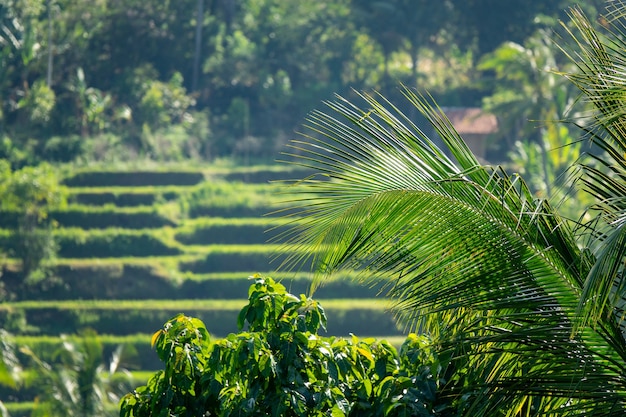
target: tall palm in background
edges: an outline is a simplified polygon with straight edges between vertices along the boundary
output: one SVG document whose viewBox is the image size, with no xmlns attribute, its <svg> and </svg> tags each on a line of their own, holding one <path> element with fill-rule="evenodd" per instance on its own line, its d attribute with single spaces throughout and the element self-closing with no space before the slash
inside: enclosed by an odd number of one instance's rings
<svg viewBox="0 0 626 417">
<path fill-rule="evenodd" d="M 574 29 L 570 32 L 579 47 L 568 54 L 581 71 L 568 76 L 594 106 L 593 123 L 580 125 L 581 133 L 597 146 L 596 164 L 580 166 L 579 185 L 594 198 L 595 204 L 588 208 L 592 221 L 581 225 L 563 218 L 548 200 L 536 200 L 521 177 L 496 167 L 481 165 L 433 101 L 407 89 L 404 94 L 432 126 L 446 147 L 442 149 L 383 97 L 364 94 L 360 106 L 340 98 L 328 104 L 329 112 L 313 112 L 308 121 L 311 134 L 293 144 L 296 161 L 320 173 L 295 184 L 294 206 L 305 221 L 294 221 L 284 239 L 309 250 L 321 279 L 340 269 L 358 269 L 364 280 L 382 276 L 388 279 L 387 291 L 400 317 L 421 333 L 430 334 L 441 364 L 440 401 L 462 416 L 574 415 L 621 416 L 626 412 L 626 343 L 623 320 L 626 281 L 623 275 L 626 250 L 626 49 L 625 4 L 616 0 L 606 14 L 607 32 L 602 35 L 577 8 L 570 11 Z M 289 258 L 288 266 L 303 265 L 304 257 Z"/>
<path fill-rule="evenodd" d="M 494 94 L 483 99 L 483 109 L 498 116 L 498 132 L 493 143 L 512 151 L 509 155 L 514 163 L 519 162 L 520 173 L 534 173 L 533 178 L 526 178 L 530 188 L 553 200 L 555 196 L 553 192 L 558 180 L 566 177 L 559 174 L 563 167 L 567 168 L 578 156 L 582 143 L 573 144 L 567 147 L 561 147 L 565 142 L 572 142 L 569 126 L 563 123 L 557 123 L 578 112 L 581 103 L 576 100 L 578 93 L 576 86 L 555 71 L 557 70 L 572 72 L 576 65 L 568 59 L 553 39 L 555 35 L 548 29 L 542 28 L 535 31 L 523 44 L 507 42 L 480 60 L 477 68 L 494 73 Z M 515 161 L 515 155 L 524 157 L 525 161 Z"/>
<path fill-rule="evenodd" d="M 16 354 L 17 349 L 13 340 L 8 333 L 4 329 L 0 329 L 0 386 L 16 387 L 20 379 L 20 375 L 21 369 L 19 361 Z M 0 398 L 0 416 L 3 417 L 8 416 L 8 412 Z"/>
<path fill-rule="evenodd" d="M 43 361 L 27 347 L 21 347 L 22 353 L 29 357 L 37 372 L 26 384 L 34 386 L 38 390 L 37 405 L 32 415 L 49 417 L 58 416 L 77 417 L 100 416 L 116 416 L 119 412 L 117 406 L 122 395 L 132 389 L 132 375 L 120 366 L 123 359 L 123 348 L 121 344 L 113 353 L 109 362 L 105 363 L 102 342 L 94 331 L 89 329 L 82 331 L 78 340 L 70 340 L 67 336 L 63 336 L 63 345 L 53 354 L 55 361 L 51 363 Z"/>
</svg>

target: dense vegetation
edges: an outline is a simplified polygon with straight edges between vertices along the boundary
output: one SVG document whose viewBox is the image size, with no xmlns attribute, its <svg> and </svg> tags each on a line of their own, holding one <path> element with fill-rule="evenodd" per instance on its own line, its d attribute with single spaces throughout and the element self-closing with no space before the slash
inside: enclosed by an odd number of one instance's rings
<svg viewBox="0 0 626 417">
<path fill-rule="evenodd" d="M 4 0 L 0 8 L 0 155 L 16 165 L 41 161 L 133 160 L 142 157 L 160 160 L 204 159 L 227 155 L 273 157 L 308 112 L 334 93 L 350 95 L 352 90 L 376 89 L 393 98 L 399 82 L 428 89 L 446 106 L 481 106 L 481 99 L 494 93 L 493 84 L 484 82 L 499 72 L 475 64 L 506 41 L 521 45 L 536 31 L 558 27 L 556 20 L 573 1 L 525 0 L 512 7 L 498 0 L 450 0 L 433 3 L 421 0 L 326 0 L 306 3 L 299 0 L 184 0 L 177 1 L 63 0 Z M 602 0 L 584 2 L 591 14 L 603 4 Z"/>
<path fill-rule="evenodd" d="M 213 342 L 204 323 L 196 318 L 179 315 L 168 321 L 152 338 L 152 343 L 165 367 L 150 378 L 147 384 L 124 396 L 121 405 L 121 416 L 197 416 L 200 412 L 218 416 L 257 415 L 286 416 L 330 415 L 335 416 L 435 416 L 446 408 L 436 397 L 436 392 L 444 376 L 440 374 L 443 368 L 436 357 L 425 347 L 429 344 L 427 339 L 412 335 L 405 341 L 399 355 L 394 347 L 384 340 L 328 337 L 320 336 L 317 331 L 325 328 L 328 319 L 320 303 L 303 295 L 297 297 L 287 292 L 284 286 L 267 277 L 255 276 L 249 291 L 249 302 L 241 310 L 237 319 L 239 332 Z"/>
<path fill-rule="evenodd" d="M 592 145 L 590 159 L 576 160 L 564 184 L 579 191 L 565 196 L 572 200 L 583 194 L 589 202 L 581 218 L 566 218 L 555 199 L 537 198 L 520 175 L 497 166 L 481 164 L 430 97 L 405 89 L 404 98 L 428 119 L 443 145 L 414 127 L 412 120 L 379 96 L 363 93 L 358 100 L 337 99 L 310 116 L 308 126 L 319 135 L 295 142 L 299 163 L 319 171 L 294 187 L 294 206 L 304 218 L 292 228 L 290 242 L 315 249 L 305 256 L 293 256 L 293 264 L 312 258 L 321 278 L 343 270 L 358 271 L 365 282 L 373 274 L 385 273 L 394 277 L 388 292 L 405 321 L 431 338 L 434 352 L 450 359 L 451 374 L 444 387 L 455 401 L 465 401 L 461 416 L 623 416 L 626 411 L 626 322 L 623 317 L 626 293 L 625 254 L 626 127 L 625 122 L 626 2 L 611 2 L 603 27 L 597 27 L 577 8 L 571 9 L 573 46 L 565 51 L 579 71 L 561 74 L 578 89 L 591 110 L 569 126 Z"/>
<path fill-rule="evenodd" d="M 175 315 L 184 312 L 210 324 L 212 336 L 217 339 L 237 330 L 237 314 L 244 304 L 249 275 L 254 272 L 271 273 L 281 260 L 271 261 L 279 247 L 265 242 L 282 228 L 267 232 L 281 224 L 276 216 L 262 216 L 280 207 L 279 184 L 268 184 L 266 180 L 303 175 L 277 166 L 244 167 L 206 165 L 202 171 L 187 168 L 132 171 L 83 170 L 58 177 L 51 168 L 44 166 L 6 172 L 5 185 L 19 179 L 39 190 L 36 185 L 54 185 L 50 190 L 58 190 L 66 204 L 36 207 L 46 214 L 39 226 L 44 243 L 53 243 L 56 257 L 46 259 L 27 278 L 20 259 L 13 252 L 12 236 L 20 231 L 15 221 L 29 205 L 16 205 L 8 198 L 1 215 L 0 246 L 4 252 L 0 314 L 0 327 L 14 335 L 2 334 L 5 368 L 0 365 L 0 397 L 13 416 L 26 416 L 32 413 L 66 414 L 83 406 L 70 387 L 81 375 L 82 362 L 89 354 L 95 392 L 113 397 L 128 392 L 131 385 L 145 382 L 151 372 L 161 367 L 158 357 L 150 347 L 150 332 Z M 328 325 L 328 334 L 346 336 L 351 332 L 366 336 L 385 336 L 398 345 L 401 332 L 383 303 L 374 299 L 379 287 L 361 287 L 347 279 L 340 279 L 317 294 L 334 320 Z M 275 277 L 293 292 L 307 292 L 311 276 L 307 273 L 274 273 Z M 116 414 L 116 403 L 103 399 L 104 403 L 92 405 L 105 408 L 108 414 Z M 117 371 L 107 371 L 112 365 Z"/>
<path fill-rule="evenodd" d="M 575 12 L 574 24 L 557 22 L 572 1 L 527 0 L 513 6 L 498 0 L 450 0 L 438 2 L 399 0 L 205 0 L 160 1 L 0 0 L 0 251 L 2 258 L 0 300 L 0 398 L 13 416 L 118 414 L 118 396 L 145 381 L 162 365 L 150 345 L 150 332 L 167 322 L 174 333 L 158 333 L 157 352 L 167 353 L 161 342 L 184 343 L 176 329 L 205 333 L 203 321 L 211 331 L 211 339 L 203 339 L 196 365 L 211 362 L 203 353 L 229 343 L 244 349 L 248 335 L 264 347 L 268 334 L 236 328 L 250 273 L 272 274 L 292 293 L 308 293 L 313 273 L 285 271 L 297 265 L 307 272 L 321 260 L 324 273 L 345 266 L 315 292 L 330 317 L 327 334 L 311 326 L 297 331 L 316 341 L 293 345 L 306 350 L 351 355 L 363 374 L 342 382 L 346 392 L 320 390 L 338 381 L 310 362 L 316 396 L 306 397 L 302 387 L 278 393 L 283 377 L 274 379 L 268 402 L 280 397 L 286 412 L 305 413 L 301 400 L 323 413 L 348 414 L 372 413 L 530 415 L 549 409 L 555 414 L 594 411 L 601 415 L 622 412 L 621 326 L 621 267 L 608 261 L 621 258 L 621 238 L 610 231 L 621 230 L 621 124 L 621 70 L 619 42 L 601 43 L 621 33 L 621 1 L 610 2 L 609 12 L 595 20 L 605 1 L 588 1 L 582 6 L 592 22 Z M 464 147 L 430 100 L 395 86 L 426 88 L 442 106 L 481 106 L 498 117 L 499 132 L 487 139 L 488 158 L 524 175 L 528 182 L 482 165 Z M 215 380 L 197 398 L 189 398 L 187 369 L 175 371 L 164 358 L 177 383 L 165 388 L 161 374 L 151 379 L 142 394 L 169 389 L 191 414 L 202 400 L 226 410 L 251 411 Z M 374 296 L 392 289 L 409 321 L 430 305 L 433 320 L 418 324 L 431 335 L 409 338 L 399 354 L 388 343 L 369 339 L 336 339 L 326 335 L 383 336 L 399 347 L 406 331 Z M 278 156 L 306 113 L 336 92 L 347 100 L 329 104 L 333 114 L 312 113 L 309 134 L 279 158 L 303 162 L 304 170 L 253 164 Z M 315 201 L 312 211 L 284 204 L 288 188 L 270 181 L 307 177 L 321 168 L 326 179 L 296 195 L 306 203 Z M 571 166 L 583 161 L 583 189 L 570 199 Z M 291 233 L 280 218 L 286 214 L 296 233 L 311 232 L 298 246 L 277 244 Z M 155 405 L 139 394 L 126 403 L 125 412 L 141 414 Z M 518 228 L 524 231 L 494 255 L 490 244 Z M 362 202 L 347 210 L 346 220 L 322 221 L 309 215 L 341 216 L 343 203 Z M 379 200 L 366 194 L 371 186 L 402 185 L 397 193 L 374 192 Z M 583 294 L 603 300 L 596 311 L 590 302 L 572 310 Z M 335 158 L 322 160 L 328 140 L 338 139 Z M 479 218 L 462 216 L 488 211 L 493 221 L 486 228 Z M 547 342 L 550 349 L 527 367 L 525 353 L 542 352 Z M 231 366 L 218 376 L 235 382 L 239 368 Z M 297 302 L 283 312 L 301 325 Z M 389 365 L 383 373 L 359 348 Z M 504 276 L 506 270 L 519 281 L 510 293 Z M 599 372 L 591 376 L 578 365 L 591 361 Z M 439 178 L 434 184 L 424 180 L 420 165 Z M 418 368 L 437 357 L 442 370 Z M 514 248 L 535 254 L 520 264 Z M 355 283 L 365 265 L 370 286 Z M 613 81 L 605 91 L 592 81 L 598 77 Z M 568 280 L 564 288 L 551 274 L 556 269 Z M 577 140 L 581 127 L 595 146 Z M 181 311 L 198 318 L 168 320 Z M 424 194 L 419 202 L 412 200 L 414 185 Z M 577 393 L 571 395 L 571 378 L 581 381 Z M 261 379 L 246 392 L 268 388 Z M 402 153 L 410 149 L 421 156 L 418 162 Z M 510 227 L 489 234 L 493 225 L 506 223 Z M 467 192 L 466 179 L 474 186 L 486 192 Z M 583 159 L 590 148 L 598 161 Z M 591 100 L 579 100 L 579 86 Z M 550 123 L 570 117 L 574 124 Z M 578 322 L 580 311 L 592 322 Z M 384 96 L 356 93 L 375 90 Z M 288 296 L 282 289 L 272 299 Z"/>
</svg>

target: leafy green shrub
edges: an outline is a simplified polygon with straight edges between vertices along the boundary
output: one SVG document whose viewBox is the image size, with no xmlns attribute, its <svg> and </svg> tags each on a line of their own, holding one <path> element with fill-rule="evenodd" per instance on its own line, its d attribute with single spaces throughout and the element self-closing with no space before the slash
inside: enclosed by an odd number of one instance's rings
<svg viewBox="0 0 626 417">
<path fill-rule="evenodd" d="M 53 136 L 46 141 L 42 151 L 42 157 L 48 161 L 65 162 L 69 162 L 77 158 L 83 151 L 84 141 L 82 137 L 78 135 L 70 135 L 68 136 Z"/>
<path fill-rule="evenodd" d="M 77 160 L 88 165 L 94 161 L 103 161 L 111 163 L 137 158 L 137 152 L 124 146 L 124 139 L 119 135 L 112 132 L 106 132 L 82 138 L 82 151 L 80 156 Z M 120 117 L 124 114 L 125 107 L 120 108 Z"/>
<path fill-rule="evenodd" d="M 56 254 L 57 246 L 53 236 L 53 230 L 56 226 L 55 222 L 49 219 L 51 210 L 65 206 L 66 200 L 66 189 L 60 185 L 56 173 L 50 166 L 45 164 L 35 167 L 26 167 L 12 172 L 6 161 L 0 161 L 0 213 L 10 213 L 11 222 L 9 226 L 11 230 L 8 239 L 8 255 L 20 259 L 22 272 L 25 278 L 29 277 L 36 272 L 41 272 L 47 261 L 51 260 Z"/>
<path fill-rule="evenodd" d="M 17 108 L 25 112 L 30 122 L 38 126 L 44 126 L 50 121 L 51 115 L 55 105 L 56 99 L 54 91 L 48 86 L 44 80 L 39 79 L 33 83 L 30 89 L 27 90 L 25 96 L 17 103 Z"/>
<path fill-rule="evenodd" d="M 192 136 L 187 133 L 187 128 L 183 125 L 171 125 L 160 128 L 153 131 L 144 123 L 141 134 L 141 148 L 152 161 L 156 161 L 169 162 L 174 161 L 178 162 L 187 161 L 194 159 L 198 160 L 202 152 L 202 142 L 199 138 Z M 188 118 L 191 119 L 191 114 Z"/>
<path fill-rule="evenodd" d="M 175 123 L 181 123 L 188 115 L 187 110 L 195 103 L 194 99 L 186 94 L 186 90 L 183 86 L 183 78 L 181 74 L 177 72 L 172 75 L 168 83 L 157 80 L 144 80 L 142 87 L 142 95 L 134 114 L 136 121 L 140 124 L 156 128 L 165 126 Z"/>
<path fill-rule="evenodd" d="M 30 142 L 24 144 L 18 139 L 12 138 L 3 133 L 0 137 L 0 159 L 3 159 L 13 167 L 19 167 L 33 164 L 37 161 L 37 157 L 32 150 L 37 145 Z M 2 112 L 0 108 L 0 120 L 2 120 Z"/>
<path fill-rule="evenodd" d="M 288 293 L 284 287 L 270 279 L 257 276 L 249 291 L 249 302 L 240 312 L 237 319 L 239 333 L 231 334 L 222 340 L 212 341 L 202 320 L 180 314 L 172 318 L 153 336 L 152 341 L 160 358 L 165 364 L 165 369 L 154 374 L 147 384 L 126 395 L 121 402 L 121 416 L 128 417 L 177 415 L 182 416 L 212 415 L 219 416 L 260 415 L 283 416 L 431 416 L 435 414 L 441 367 L 437 358 L 428 348 L 428 339 L 412 335 L 408 337 L 399 354 L 388 342 L 371 339 L 320 337 L 317 330 L 326 326 L 326 313 L 319 303 L 303 295 L 298 298 Z"/>
</svg>

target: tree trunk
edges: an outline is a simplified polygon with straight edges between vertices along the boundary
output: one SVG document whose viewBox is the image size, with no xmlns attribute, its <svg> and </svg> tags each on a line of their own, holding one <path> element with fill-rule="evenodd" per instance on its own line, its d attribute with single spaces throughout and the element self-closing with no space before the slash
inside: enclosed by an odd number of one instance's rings
<svg viewBox="0 0 626 417">
<path fill-rule="evenodd" d="M 196 24 L 195 39 L 195 46 L 194 59 L 192 79 L 192 92 L 197 91 L 198 87 L 198 82 L 200 70 L 201 55 L 202 37 L 202 29 L 204 18 L 204 0 L 197 0 Z"/>
<path fill-rule="evenodd" d="M 48 36 L 48 47 L 47 54 L 48 52 L 47 69 L 47 79 L 46 77 L 47 86 L 50 87 L 52 86 L 52 71 L 53 67 L 52 44 L 52 6 L 51 4 L 52 0 L 47 0 Z"/>
</svg>

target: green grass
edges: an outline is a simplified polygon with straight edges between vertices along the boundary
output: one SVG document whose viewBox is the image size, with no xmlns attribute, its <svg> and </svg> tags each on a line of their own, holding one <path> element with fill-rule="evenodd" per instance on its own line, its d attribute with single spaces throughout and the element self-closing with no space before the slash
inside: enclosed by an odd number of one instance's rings
<svg viewBox="0 0 626 417">
<path fill-rule="evenodd" d="M 85 193 L 96 194 L 107 194 L 107 193 L 119 195 L 136 194 L 152 194 L 156 195 L 161 194 L 182 194 L 199 187 L 199 185 L 188 186 L 170 185 L 159 186 L 149 185 L 138 185 L 133 187 L 119 186 L 105 186 L 96 188 L 77 186 L 67 187 L 69 195 Z"/>
<path fill-rule="evenodd" d="M 280 219 L 273 217 L 242 217 L 236 218 L 214 217 L 207 217 L 203 218 L 193 218 L 184 220 L 179 227 L 178 231 L 191 231 L 195 229 L 222 226 L 262 226 L 270 228 L 282 225 L 286 222 L 284 219 Z M 293 223 L 302 223 L 302 220 L 295 219 Z"/>
<path fill-rule="evenodd" d="M 183 254 L 172 256 L 134 257 L 100 258 L 90 258 L 58 259 L 54 261 L 54 266 L 73 269 L 108 268 L 115 268 L 121 270 L 126 267 L 144 268 L 151 271 L 155 275 L 175 281 L 180 281 L 185 274 L 180 271 L 180 263 L 190 263 L 202 261 L 204 256 L 196 254 Z M 87 270 L 87 280 L 90 275 Z"/>
<path fill-rule="evenodd" d="M 289 172 L 302 169 L 296 166 L 282 163 L 278 164 L 272 159 L 257 159 L 249 161 L 246 165 L 241 160 L 230 157 L 220 157 L 209 162 L 202 160 L 187 160 L 182 163 L 174 161 L 157 161 L 149 159 L 142 159 L 139 166 L 136 160 L 130 161 L 117 161 L 112 164 L 109 162 L 96 162 L 90 161 L 87 166 L 76 162 L 64 164 L 57 166 L 64 177 L 68 177 L 77 172 L 95 172 L 128 171 L 134 172 L 149 171 L 163 172 L 178 171 L 193 171 L 221 175 L 232 172 L 257 172 L 262 171 L 285 172 Z"/>
<path fill-rule="evenodd" d="M 182 193 L 178 192 L 167 192 L 159 191 L 142 193 L 138 192 L 105 192 L 96 189 L 95 191 L 72 192 L 69 197 L 69 201 L 78 204 L 93 206 L 99 206 L 112 205 L 118 207 L 127 207 L 150 206 L 168 201 L 172 201 L 178 199 Z"/>
<path fill-rule="evenodd" d="M 272 217 L 233 218 L 215 217 L 205 218 L 189 219 L 185 221 L 176 229 L 174 237 L 177 241 L 185 245 L 241 244 L 265 244 L 273 242 L 278 234 L 285 230 L 285 220 Z"/>
<path fill-rule="evenodd" d="M 217 279 L 224 280 L 240 280 L 251 276 L 252 274 L 244 275 L 240 272 L 212 272 L 214 273 L 196 274 L 189 274 L 185 275 L 185 278 L 193 281 L 201 281 Z M 314 273 L 303 271 L 294 272 L 278 271 L 261 271 L 257 272 L 262 276 L 269 276 L 275 279 L 277 281 L 290 280 L 305 280 L 310 281 L 314 278 Z M 343 281 L 344 282 L 354 282 L 359 277 L 359 273 L 354 271 L 346 271 L 337 274 L 329 278 L 324 282 L 327 284 L 333 282 Z"/>
<path fill-rule="evenodd" d="M 104 354 L 104 360 L 108 361 L 113 351 L 121 344 L 124 348 L 122 366 L 132 371 L 133 376 L 139 379 L 143 379 L 147 373 L 155 369 L 160 369 L 162 365 L 150 343 L 153 331 L 159 330 L 157 326 L 153 329 L 148 329 L 151 333 L 139 333 L 127 335 L 98 334 L 97 337 L 102 346 Z M 13 341 L 19 348 L 27 346 L 41 359 L 47 361 L 54 361 L 56 354 L 61 347 L 65 339 L 71 342 L 79 342 L 81 337 L 76 334 L 66 334 L 64 340 L 58 335 L 22 335 L 13 337 Z"/>
<path fill-rule="evenodd" d="M 283 249 L 283 245 L 277 244 L 235 244 L 231 245 L 223 244 L 217 244 L 215 245 L 188 245 L 187 248 L 195 248 L 194 254 L 195 253 L 207 255 L 230 254 L 236 253 L 247 254 L 266 254 L 269 256 L 277 252 L 281 249 Z"/>
<path fill-rule="evenodd" d="M 278 184 L 250 184 L 239 182 L 228 182 L 221 180 L 215 180 L 202 183 L 195 187 L 189 189 L 189 199 L 193 201 L 212 200 L 227 206 L 232 205 L 238 205 L 245 203 L 259 205 L 264 205 L 268 202 L 277 202 L 282 201 L 282 193 L 284 190 L 282 186 Z"/>
<path fill-rule="evenodd" d="M 251 273 L 262 271 L 281 269 L 285 267 L 286 258 L 291 255 L 308 254 L 303 248 L 291 249 L 287 249 L 280 245 L 222 245 L 200 246 L 187 246 L 188 250 L 192 248 L 197 253 L 202 253 L 206 256 L 202 259 L 191 262 L 181 262 L 178 269 L 183 273 L 191 273 L 198 274 L 218 272 L 234 272 L 247 271 Z M 307 264 L 302 267 L 306 268 Z"/>
<path fill-rule="evenodd" d="M 142 236 L 147 235 L 163 241 L 169 240 L 167 243 L 173 243 L 176 241 L 172 238 L 176 229 L 170 226 L 168 226 L 158 229 L 147 228 L 145 229 L 131 229 L 116 227 L 101 229 L 94 229 L 90 230 L 74 227 L 54 229 L 54 235 L 63 238 L 71 238 L 79 240 L 85 240 L 93 237 L 100 238 L 105 238 L 122 235 L 131 236 Z"/>
<path fill-rule="evenodd" d="M 193 218 L 198 218 L 206 215 L 226 217 L 243 217 L 247 216 L 260 217 L 278 210 L 284 207 L 287 197 L 283 194 L 284 188 L 277 184 L 251 184 L 239 182 L 229 182 L 219 179 L 211 179 L 196 185 L 184 186 L 139 186 L 125 187 L 121 186 L 83 187 L 69 187 L 71 205 L 68 210 L 75 206 L 74 211 L 81 210 L 91 211 L 124 209 L 125 213 L 151 209 L 158 211 L 158 207 L 167 204 L 177 204 L 183 214 L 187 214 Z"/>
<path fill-rule="evenodd" d="M 34 409 L 37 403 L 32 401 L 27 402 L 5 402 L 3 403 L 11 417 L 25 417 L 30 416 Z"/>
<path fill-rule="evenodd" d="M 60 301 L 52 300 L 41 300 L 11 301 L 0 304 L 0 311 L 12 309 L 26 309 L 30 310 L 43 309 L 70 310 L 116 310 L 120 311 L 127 310 L 151 310 L 155 311 L 164 310 L 229 311 L 238 311 L 247 303 L 247 299 L 231 300 L 207 299 L 167 300 L 156 300 L 64 300 Z M 383 299 L 328 299 L 321 301 L 324 308 L 328 309 L 349 311 L 354 309 L 371 310 L 379 311 L 388 309 L 388 302 Z"/>
<path fill-rule="evenodd" d="M 149 344 L 151 339 L 151 334 L 139 333 L 138 334 L 126 335 L 118 335 L 104 334 L 96 336 L 102 344 L 114 345 L 127 344 Z M 19 335 L 11 337 L 18 346 L 30 346 L 38 344 L 45 344 L 52 345 L 60 343 L 62 340 L 60 336 L 52 335 Z M 81 336 L 75 335 L 68 335 L 69 340 L 74 341 L 79 340 Z"/>
</svg>

